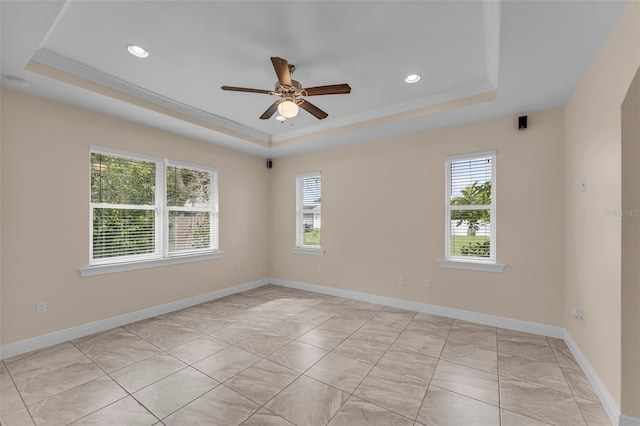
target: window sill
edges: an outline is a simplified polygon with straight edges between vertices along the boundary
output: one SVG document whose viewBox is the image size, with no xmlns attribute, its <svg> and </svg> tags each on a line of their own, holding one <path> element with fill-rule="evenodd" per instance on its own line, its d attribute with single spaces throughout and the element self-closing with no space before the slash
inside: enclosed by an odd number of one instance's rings
<svg viewBox="0 0 640 426">
<path fill-rule="evenodd" d="M 458 269 L 471 270 L 491 272 L 503 272 L 506 266 L 505 264 L 489 263 L 473 261 L 452 260 L 448 259 L 439 259 L 437 264 L 441 267 L 446 268 Z"/>
<path fill-rule="evenodd" d="M 320 256 L 324 256 L 325 252 L 325 250 L 321 248 L 298 247 L 297 247 L 292 248 L 292 250 L 294 254 L 315 255 Z"/>
<path fill-rule="evenodd" d="M 83 277 L 114 273 L 135 270 L 151 268 L 177 264 L 217 259 L 223 258 L 223 252 L 217 251 L 212 253 L 178 256 L 160 259 L 147 260 L 135 262 L 113 264 L 97 265 L 79 268 L 80 276 Z"/>
</svg>

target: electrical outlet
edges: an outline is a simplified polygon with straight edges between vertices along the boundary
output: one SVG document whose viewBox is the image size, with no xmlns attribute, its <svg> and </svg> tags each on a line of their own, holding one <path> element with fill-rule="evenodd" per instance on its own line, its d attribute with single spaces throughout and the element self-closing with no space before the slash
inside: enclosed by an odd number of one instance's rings
<svg viewBox="0 0 640 426">
<path fill-rule="evenodd" d="M 400 285 L 404 285 L 405 283 L 405 279 L 404 275 L 400 275 L 398 278 L 398 282 Z"/>
<path fill-rule="evenodd" d="M 431 288 L 431 281 L 429 280 L 425 280 L 425 287 L 427 288 Z"/>
<path fill-rule="evenodd" d="M 320 265 L 317 265 L 316 268 L 316 272 L 319 273 L 321 272 L 321 268 Z"/>
<path fill-rule="evenodd" d="M 242 270 L 241 269 L 240 265 L 236 265 L 235 268 L 235 272 L 238 273 Z"/>
<path fill-rule="evenodd" d="M 572 312 L 572 318 L 577 321 L 584 325 L 584 315 L 582 311 L 578 309 L 574 309 Z"/>
<path fill-rule="evenodd" d="M 36 304 L 36 313 L 38 313 L 38 314 L 46 312 L 46 302 L 39 302 L 37 303 Z"/>
</svg>

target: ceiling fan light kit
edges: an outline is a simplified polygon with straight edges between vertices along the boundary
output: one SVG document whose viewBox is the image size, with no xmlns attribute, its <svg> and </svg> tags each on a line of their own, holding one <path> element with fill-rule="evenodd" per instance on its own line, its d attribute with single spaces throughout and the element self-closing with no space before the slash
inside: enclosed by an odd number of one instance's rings
<svg viewBox="0 0 640 426">
<path fill-rule="evenodd" d="M 298 115 L 299 109 L 297 103 L 290 99 L 286 99 L 278 104 L 278 113 L 282 116 L 286 118 L 292 118 Z"/>
<path fill-rule="evenodd" d="M 311 96 L 335 94 L 347 94 L 351 92 L 351 87 L 347 84 L 341 84 L 303 88 L 299 82 L 291 78 L 296 66 L 288 64 L 287 60 L 277 57 L 271 57 L 271 61 L 274 67 L 278 80 L 273 91 L 230 86 L 221 86 L 222 90 L 274 95 L 280 97 L 259 118 L 265 120 L 271 118 L 276 111 L 280 114 L 275 118 L 279 121 L 297 116 L 300 108 L 305 110 L 320 120 L 326 118 L 328 114 L 304 98 Z"/>
</svg>

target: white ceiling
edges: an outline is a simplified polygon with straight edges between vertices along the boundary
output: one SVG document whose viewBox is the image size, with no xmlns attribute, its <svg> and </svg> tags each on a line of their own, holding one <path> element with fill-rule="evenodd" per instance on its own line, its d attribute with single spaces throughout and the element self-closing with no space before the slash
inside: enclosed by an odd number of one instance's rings
<svg viewBox="0 0 640 426">
<path fill-rule="evenodd" d="M 282 1 L 10 1 L 1 0 L 1 85 L 265 157 L 276 157 L 508 115 L 517 115 L 563 105 L 621 14 L 626 1 Z M 272 90 L 276 79 L 269 57 L 278 56 L 297 66 L 293 77 L 307 87 L 348 82 L 352 94 L 311 97 L 310 101 L 330 115 L 321 122 L 304 111 L 284 123 L 257 118 L 276 100 L 269 95 L 222 91 L 219 86 L 226 85 Z M 138 59 L 126 53 L 125 46 L 135 42 L 151 51 L 148 59 Z M 6 76 L 19 76 L 32 82 L 28 89 L 13 84 Z M 412 72 L 422 75 L 421 81 L 412 85 L 404 84 L 404 77 Z"/>
</svg>

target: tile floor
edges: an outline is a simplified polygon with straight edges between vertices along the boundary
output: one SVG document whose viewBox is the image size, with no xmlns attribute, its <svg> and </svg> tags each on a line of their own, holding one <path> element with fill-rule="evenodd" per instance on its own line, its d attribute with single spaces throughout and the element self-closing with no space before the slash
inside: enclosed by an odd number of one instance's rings
<svg viewBox="0 0 640 426">
<path fill-rule="evenodd" d="M 0 364 L 0 421 L 4 426 L 25 425 L 261 425 L 408 425 L 512 426 L 541 425 L 611 425 L 601 405 L 563 341 L 363 302 L 270 285 L 8 359 Z"/>
</svg>

